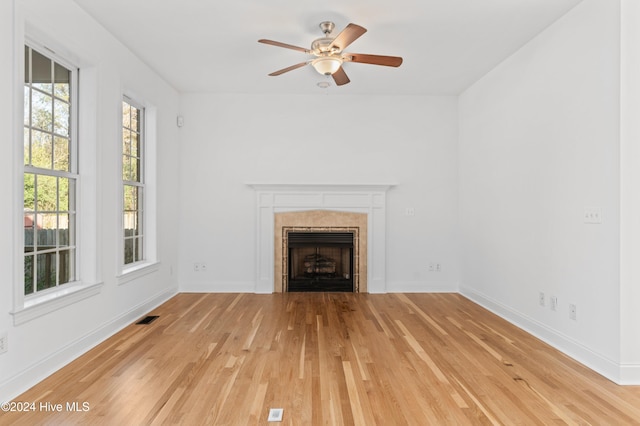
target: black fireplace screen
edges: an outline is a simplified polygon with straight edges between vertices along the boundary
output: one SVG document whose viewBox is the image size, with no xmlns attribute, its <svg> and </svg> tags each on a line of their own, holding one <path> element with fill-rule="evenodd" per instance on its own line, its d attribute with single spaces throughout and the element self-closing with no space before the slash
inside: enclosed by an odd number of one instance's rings
<svg viewBox="0 0 640 426">
<path fill-rule="evenodd" d="M 288 232 L 288 261 L 289 270 L 288 291 L 330 291 L 353 292 L 353 232 Z"/>
</svg>

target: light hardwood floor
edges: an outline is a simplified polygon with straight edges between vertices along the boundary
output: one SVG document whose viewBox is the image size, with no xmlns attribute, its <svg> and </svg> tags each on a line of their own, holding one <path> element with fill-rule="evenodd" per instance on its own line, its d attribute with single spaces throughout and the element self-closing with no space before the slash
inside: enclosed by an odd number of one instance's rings
<svg viewBox="0 0 640 426">
<path fill-rule="evenodd" d="M 134 425 L 157 424 L 214 425 L 276 424 L 299 425 L 367 425 L 568 424 L 617 425 L 640 424 L 640 387 L 622 387 L 611 382 L 461 296 L 453 294 L 412 294 L 288 293 L 269 295 L 241 294 L 180 294 L 150 313 L 160 317 L 149 325 L 131 325 L 15 399 L 36 403 L 38 410 L 28 413 L 0 413 L 0 424 L 49 424 Z M 283 423 L 267 423 L 269 408 L 284 408 Z M 43 412 L 39 403 L 63 404 L 62 413 Z M 78 402 L 79 411 L 67 411 L 66 403 Z"/>
</svg>

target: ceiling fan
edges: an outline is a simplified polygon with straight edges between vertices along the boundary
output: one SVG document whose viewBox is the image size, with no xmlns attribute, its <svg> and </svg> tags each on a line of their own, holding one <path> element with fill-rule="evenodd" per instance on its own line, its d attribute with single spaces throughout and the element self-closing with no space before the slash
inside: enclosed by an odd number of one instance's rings
<svg viewBox="0 0 640 426">
<path fill-rule="evenodd" d="M 318 24 L 325 36 L 313 41 L 309 49 L 267 39 L 261 39 L 257 42 L 290 49 L 315 56 L 315 58 L 287 67 L 269 74 L 269 76 L 276 76 L 311 64 L 315 70 L 324 75 L 331 75 L 338 86 L 346 84 L 350 82 L 342 66 L 346 62 L 353 62 L 396 67 L 400 66 L 403 60 L 401 57 L 351 53 L 345 53 L 344 49 L 365 33 L 366 29 L 358 25 L 351 23 L 335 37 L 330 36 L 335 27 L 334 22 L 325 21 Z"/>
</svg>

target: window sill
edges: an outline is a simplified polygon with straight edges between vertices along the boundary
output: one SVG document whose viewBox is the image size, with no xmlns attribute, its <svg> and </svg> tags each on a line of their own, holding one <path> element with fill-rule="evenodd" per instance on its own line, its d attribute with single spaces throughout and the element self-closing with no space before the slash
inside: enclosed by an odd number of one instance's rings
<svg viewBox="0 0 640 426">
<path fill-rule="evenodd" d="M 160 263 L 156 261 L 154 262 L 147 262 L 127 268 L 123 270 L 122 274 L 117 277 L 118 285 L 121 285 L 157 271 L 160 269 Z"/>
<path fill-rule="evenodd" d="M 11 312 L 14 318 L 14 325 L 20 325 L 39 317 L 58 310 L 100 293 L 103 282 L 89 285 L 73 285 L 39 296 L 25 300 L 24 307 Z"/>
</svg>

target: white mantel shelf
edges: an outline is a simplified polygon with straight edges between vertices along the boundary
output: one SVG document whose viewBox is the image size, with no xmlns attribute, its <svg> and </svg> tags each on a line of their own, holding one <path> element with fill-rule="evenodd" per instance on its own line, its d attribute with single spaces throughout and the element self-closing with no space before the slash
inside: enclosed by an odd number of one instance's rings
<svg viewBox="0 0 640 426">
<path fill-rule="evenodd" d="M 384 192 L 397 185 L 392 183 L 305 183 L 247 183 L 246 185 L 251 187 L 256 190 L 261 191 L 357 191 L 376 192 L 380 191 Z"/>
<path fill-rule="evenodd" d="M 260 293 L 270 293 L 274 291 L 274 217 L 275 213 L 311 210 L 327 210 L 360 213 L 367 214 L 368 239 L 367 244 L 367 273 L 368 293 L 386 293 L 386 192 L 397 184 L 386 183 L 246 183 L 256 191 L 257 249 L 256 268 L 257 274 L 255 292 Z"/>
</svg>

